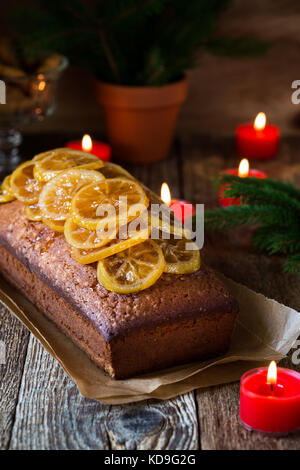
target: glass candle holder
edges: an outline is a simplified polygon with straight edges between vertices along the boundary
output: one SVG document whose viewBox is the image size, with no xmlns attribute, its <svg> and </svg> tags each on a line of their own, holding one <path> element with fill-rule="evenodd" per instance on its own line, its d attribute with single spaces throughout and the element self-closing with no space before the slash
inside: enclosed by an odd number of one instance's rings
<svg viewBox="0 0 300 470">
<path fill-rule="evenodd" d="M 0 167 L 1 173 L 10 172 L 19 164 L 20 158 L 19 147 L 22 141 L 22 136 L 18 128 L 26 124 L 44 120 L 44 118 L 52 114 L 55 107 L 55 93 L 57 82 L 62 72 L 66 69 L 68 62 L 67 57 L 62 57 L 60 64 L 57 67 L 47 71 L 26 75 L 19 77 L 1 77 L 5 85 L 5 104 L 0 104 Z"/>
</svg>

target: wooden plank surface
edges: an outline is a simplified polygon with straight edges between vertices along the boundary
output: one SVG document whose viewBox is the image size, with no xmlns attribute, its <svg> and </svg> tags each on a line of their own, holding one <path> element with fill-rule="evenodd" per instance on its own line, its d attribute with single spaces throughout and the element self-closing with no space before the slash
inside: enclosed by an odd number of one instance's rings
<svg viewBox="0 0 300 470">
<path fill-rule="evenodd" d="M 27 346 L 29 337 L 29 333 L 16 318 L 11 315 L 5 306 L 0 303 L 0 339 L 5 346 L 5 360 L 4 364 L 0 364 L 0 449 L 6 449 L 9 447 L 14 420 L 16 407 L 26 354 Z"/>
<path fill-rule="evenodd" d="M 7 346 L 7 360 L 5 365 L 0 365 L 0 448 L 25 449 L 200 449 L 300 449 L 300 434 L 277 440 L 248 432 L 241 427 L 238 417 L 238 405 L 239 387 L 237 383 L 198 391 L 165 401 L 150 401 L 120 406 L 107 406 L 80 396 L 76 387 L 59 366 L 32 336 L 28 342 L 29 334 L 3 307 L 0 311 L 1 326 L 0 337 Z M 159 191 L 161 183 L 165 181 L 170 185 L 173 197 L 185 197 L 188 201 L 205 203 L 207 207 L 212 207 L 218 202 L 210 179 L 222 169 L 237 165 L 238 159 L 234 153 L 233 140 L 228 138 L 219 139 L 192 137 L 182 139 L 175 146 L 171 158 L 158 164 L 145 166 L 126 166 L 132 173 L 155 191 Z M 282 276 L 280 269 L 282 259 L 275 257 L 258 256 L 249 245 L 249 231 L 242 231 L 235 234 L 207 236 L 203 253 L 205 261 L 234 279 L 300 310 L 299 279 L 295 276 Z M 259 163 L 255 166 L 264 169 L 271 176 L 278 176 L 300 183 L 300 153 L 299 139 L 286 139 L 281 146 L 281 157 L 271 162 Z M 62 146 L 68 138 L 62 135 L 49 137 L 41 135 L 25 140 L 24 153 L 28 157 L 49 147 L 49 140 L 56 146 Z"/>
</svg>

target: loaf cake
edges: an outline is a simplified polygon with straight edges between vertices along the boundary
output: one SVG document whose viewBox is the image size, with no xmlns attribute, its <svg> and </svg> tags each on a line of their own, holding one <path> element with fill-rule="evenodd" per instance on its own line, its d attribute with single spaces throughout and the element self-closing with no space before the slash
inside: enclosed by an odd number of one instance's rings
<svg viewBox="0 0 300 470">
<path fill-rule="evenodd" d="M 102 369 L 115 379 L 127 378 L 136 375 L 184 363 L 198 359 L 204 359 L 224 354 L 228 349 L 238 311 L 238 303 L 211 270 L 202 263 L 201 268 L 193 274 L 180 275 L 164 273 L 153 286 L 139 292 L 128 294 L 120 294 L 106 290 L 97 280 L 96 264 L 83 265 L 77 262 L 71 255 L 70 248 L 62 233 L 58 233 L 42 223 L 28 220 L 25 214 L 25 207 L 20 201 L 13 201 L 0 205 L 0 270 L 5 279 L 17 288 L 51 320 Z"/>
</svg>

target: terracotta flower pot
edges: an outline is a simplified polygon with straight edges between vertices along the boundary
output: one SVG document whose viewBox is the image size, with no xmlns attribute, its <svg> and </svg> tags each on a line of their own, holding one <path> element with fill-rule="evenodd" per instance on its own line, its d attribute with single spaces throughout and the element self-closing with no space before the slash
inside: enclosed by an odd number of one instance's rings
<svg viewBox="0 0 300 470">
<path fill-rule="evenodd" d="M 136 87 L 112 85 L 97 81 L 95 85 L 96 99 L 102 106 L 108 138 L 112 146 L 113 154 L 120 160 L 137 163 L 147 163 L 159 161 L 167 157 L 170 149 L 181 103 L 185 100 L 187 93 L 187 79 L 183 78 L 177 82 L 160 87 Z"/>
</svg>

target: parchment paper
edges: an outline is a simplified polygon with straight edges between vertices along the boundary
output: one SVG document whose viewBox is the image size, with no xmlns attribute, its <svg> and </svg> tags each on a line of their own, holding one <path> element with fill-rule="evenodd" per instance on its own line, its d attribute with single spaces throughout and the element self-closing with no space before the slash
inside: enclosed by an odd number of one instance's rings
<svg viewBox="0 0 300 470">
<path fill-rule="evenodd" d="M 46 349 L 61 365 L 70 378 L 76 383 L 81 394 L 89 398 L 109 404 L 120 404 L 138 401 L 150 398 L 165 399 L 190 391 L 197 388 L 232 382 L 238 380 L 243 372 L 251 368 L 268 363 L 273 359 L 279 361 L 289 352 L 300 333 L 300 313 L 228 279 L 222 277 L 223 281 L 228 287 L 240 304 L 240 311 L 235 332 L 233 336 L 230 349 L 226 355 L 205 362 L 201 361 L 167 369 L 127 380 L 113 380 L 103 372 L 49 320 L 39 311 L 21 294 L 0 278 L 0 302 L 6 305 L 13 314 L 30 330 Z"/>
</svg>

